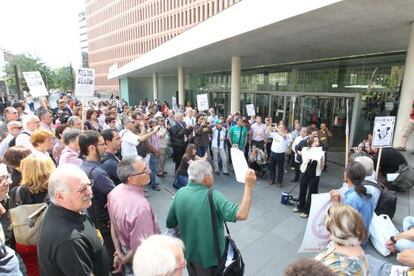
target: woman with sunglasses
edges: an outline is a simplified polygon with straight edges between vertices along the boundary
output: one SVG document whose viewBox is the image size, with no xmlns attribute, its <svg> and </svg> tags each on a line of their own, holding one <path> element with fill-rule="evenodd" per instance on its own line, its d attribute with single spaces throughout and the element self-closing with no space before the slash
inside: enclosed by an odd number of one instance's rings
<svg viewBox="0 0 414 276">
<path fill-rule="evenodd" d="M 329 233 L 329 237 L 331 241 L 323 251 L 314 258 L 321 262 L 330 269 L 337 275 L 342 275 L 365 276 L 370 275 L 367 260 L 361 244 L 364 243 L 367 237 L 367 232 L 362 218 L 358 212 L 349 205 L 341 204 L 334 204 L 328 210 L 325 224 L 326 228 Z"/>
<path fill-rule="evenodd" d="M 9 208 L 11 209 L 17 207 L 18 205 L 34 204 L 48 202 L 47 196 L 48 192 L 48 186 L 49 178 L 55 168 L 55 166 L 51 158 L 45 156 L 32 154 L 21 161 L 22 182 L 20 186 L 13 188 L 10 193 L 10 197 Z M 29 276 L 39 275 L 39 270 L 37 256 L 37 246 L 28 246 L 15 242 L 15 249 L 21 256 L 26 266 Z M 17 201 L 16 195 L 18 192 L 21 200 L 20 204 Z"/>
</svg>

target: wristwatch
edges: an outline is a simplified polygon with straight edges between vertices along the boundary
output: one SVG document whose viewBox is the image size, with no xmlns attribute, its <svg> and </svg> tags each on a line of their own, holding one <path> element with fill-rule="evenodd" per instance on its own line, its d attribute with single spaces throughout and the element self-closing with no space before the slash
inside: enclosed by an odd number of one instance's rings
<svg viewBox="0 0 414 276">
<path fill-rule="evenodd" d="M 396 241 L 393 235 L 392 237 L 391 235 L 390 240 L 394 243 L 396 243 Z"/>
</svg>

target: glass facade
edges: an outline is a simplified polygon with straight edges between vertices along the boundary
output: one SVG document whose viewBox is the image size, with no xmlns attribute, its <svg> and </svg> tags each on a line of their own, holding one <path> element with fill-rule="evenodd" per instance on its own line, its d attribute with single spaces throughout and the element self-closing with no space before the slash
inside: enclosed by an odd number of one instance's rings
<svg viewBox="0 0 414 276">
<path fill-rule="evenodd" d="M 354 108 L 355 95 L 360 95 L 359 114 L 359 119 L 356 125 L 354 145 L 372 130 L 374 116 L 396 115 L 399 102 L 398 100 L 403 76 L 406 52 L 395 52 L 386 54 L 344 58 L 319 61 L 274 65 L 242 70 L 241 83 L 241 94 L 240 105 L 242 114 L 246 115 L 245 105 L 251 103 L 255 104 L 256 112 L 263 116 L 270 116 L 275 120 L 284 120 L 290 124 L 296 119 L 300 119 L 303 125 L 308 125 L 312 122 L 326 122 L 332 130 L 338 132 L 338 137 L 343 136 L 345 124 L 346 100 L 351 100 L 350 108 Z M 230 93 L 231 77 L 229 71 L 209 74 L 191 75 L 191 86 L 187 94 L 187 99 L 196 104 L 196 95 L 208 93 L 213 106 L 219 114 L 228 115 L 230 111 Z M 338 141 L 338 146 L 343 145 L 342 138 Z"/>
</svg>

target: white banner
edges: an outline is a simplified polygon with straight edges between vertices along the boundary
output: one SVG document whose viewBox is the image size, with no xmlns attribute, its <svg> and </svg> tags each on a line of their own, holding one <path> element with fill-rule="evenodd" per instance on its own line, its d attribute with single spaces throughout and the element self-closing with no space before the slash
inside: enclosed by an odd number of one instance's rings
<svg viewBox="0 0 414 276">
<path fill-rule="evenodd" d="M 256 115 L 254 104 L 247 104 L 246 106 L 246 110 L 249 117 L 250 116 Z"/>
<path fill-rule="evenodd" d="M 395 121 L 395 117 L 393 116 L 386 116 L 382 117 L 375 117 L 373 134 L 372 147 L 391 147 L 392 145 L 394 130 Z"/>
<path fill-rule="evenodd" d="M 248 165 L 243 152 L 240 149 L 232 147 L 231 150 L 231 158 L 237 182 L 245 183 L 245 177 L 248 169 Z"/>
<path fill-rule="evenodd" d="M 36 97 L 47 96 L 48 92 L 46 88 L 42 78 L 39 71 L 34 71 L 32 72 L 23 72 L 23 75 L 32 96 L 32 97 Z"/>
<path fill-rule="evenodd" d="M 325 227 L 325 221 L 327 209 L 331 206 L 330 195 L 329 193 L 323 193 L 321 194 L 312 194 L 311 205 L 308 222 L 306 228 L 303 240 L 298 252 L 302 253 L 309 252 L 321 252 L 326 246 L 329 242 L 329 234 Z"/>
<path fill-rule="evenodd" d="M 76 82 L 75 95 L 78 97 L 93 97 L 94 95 L 95 74 L 95 70 L 94 69 L 84 68 L 79 68 L 77 69 L 76 78 Z"/>
<path fill-rule="evenodd" d="M 199 94 L 201 95 L 197 95 L 197 107 L 199 111 L 204 111 L 209 109 L 208 96 L 208 94 Z"/>
</svg>

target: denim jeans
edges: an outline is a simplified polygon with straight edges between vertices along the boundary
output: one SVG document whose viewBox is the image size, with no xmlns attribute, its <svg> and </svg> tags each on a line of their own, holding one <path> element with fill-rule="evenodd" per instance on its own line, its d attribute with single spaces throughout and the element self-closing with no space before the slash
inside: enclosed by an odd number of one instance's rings
<svg viewBox="0 0 414 276">
<path fill-rule="evenodd" d="M 188 181 L 188 177 L 184 175 L 177 175 L 176 178 L 175 182 L 173 186 L 178 189 L 179 189 L 187 185 Z"/>
<path fill-rule="evenodd" d="M 150 179 L 150 183 L 151 187 L 155 187 L 158 186 L 157 179 L 158 161 L 157 157 L 155 155 L 151 154 L 150 157 L 150 161 L 149 163 L 151 172 Z"/>
<path fill-rule="evenodd" d="M 201 146 L 203 147 L 198 147 L 196 148 L 196 152 L 199 157 L 203 157 L 208 150 L 208 146 Z"/>
<path fill-rule="evenodd" d="M 397 240 L 396 245 L 395 245 L 397 250 L 400 252 L 406 249 L 414 249 L 414 241 L 409 240 L 405 239 L 399 239 L 401 240 Z M 410 216 L 408 216 L 404 218 L 403 223 L 403 231 L 407 231 L 414 227 L 414 217 Z"/>
</svg>

